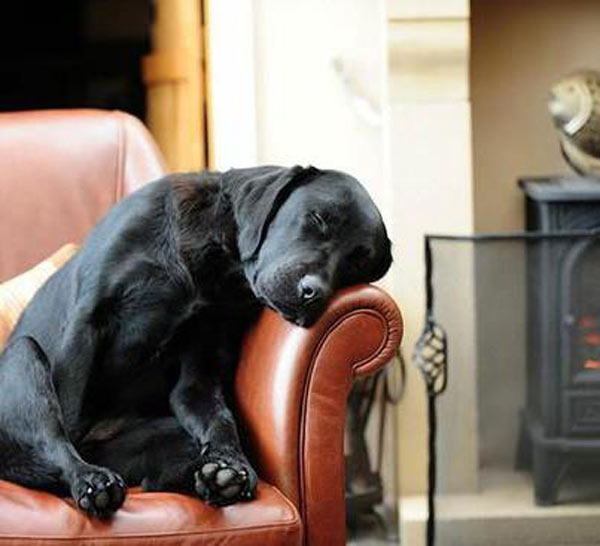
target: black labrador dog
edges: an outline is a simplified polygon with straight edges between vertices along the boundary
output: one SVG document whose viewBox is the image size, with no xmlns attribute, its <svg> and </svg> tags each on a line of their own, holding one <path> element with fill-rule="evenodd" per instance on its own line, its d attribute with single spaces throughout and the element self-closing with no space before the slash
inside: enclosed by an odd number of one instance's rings
<svg viewBox="0 0 600 546">
<path fill-rule="evenodd" d="M 141 484 L 145 490 L 187 492 L 218 506 L 253 498 L 258 477 L 242 450 L 228 395 L 243 333 L 265 305 L 299 326 L 310 327 L 322 312 L 330 295 L 340 287 L 382 278 L 391 263 L 390 245 L 380 213 L 357 180 L 341 172 L 298 167 L 286 168 L 271 166 L 228 171 L 170 175 L 146 186 L 120 202 L 99 222 L 77 254 L 42 286 L 24 312 L 0 358 L 0 479 L 64 495 L 71 495 L 80 508 L 93 516 L 108 517 L 123 504 L 127 485 Z"/>
</svg>

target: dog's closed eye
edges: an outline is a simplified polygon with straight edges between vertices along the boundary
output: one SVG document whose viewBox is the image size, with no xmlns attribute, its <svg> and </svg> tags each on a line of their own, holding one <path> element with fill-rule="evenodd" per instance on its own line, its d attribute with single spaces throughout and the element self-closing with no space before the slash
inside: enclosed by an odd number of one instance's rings
<svg viewBox="0 0 600 546">
<path fill-rule="evenodd" d="M 312 211 L 307 215 L 311 223 L 318 228 L 319 232 L 324 236 L 328 236 L 330 233 L 330 228 L 328 224 L 324 214 L 316 211 Z"/>
</svg>

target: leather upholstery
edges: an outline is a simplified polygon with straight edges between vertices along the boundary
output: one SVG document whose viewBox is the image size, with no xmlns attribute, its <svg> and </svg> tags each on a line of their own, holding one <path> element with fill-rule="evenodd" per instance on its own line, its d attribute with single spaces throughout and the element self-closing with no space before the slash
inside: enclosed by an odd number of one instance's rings
<svg viewBox="0 0 600 546">
<path fill-rule="evenodd" d="M 377 287 L 364 285 L 347 289 L 337 294 L 320 320 L 311 329 L 304 329 L 286 322 L 275 312 L 266 310 L 245 341 L 236 378 L 238 413 L 251 444 L 260 476 L 278 487 L 298 508 L 305 526 L 306 543 L 312 546 L 345 545 L 345 525 L 343 437 L 345 422 L 346 400 L 354 377 L 373 373 L 391 359 L 401 340 L 403 328 L 400 312 L 390 297 Z"/>
<path fill-rule="evenodd" d="M 79 243 L 94 224 L 119 199 L 150 180 L 160 177 L 165 173 L 165 163 L 148 132 L 136 118 L 120 112 L 103 112 L 92 110 L 66 111 L 47 111 L 0 114 L 0 204 L 2 211 L 0 218 L 0 283 L 32 267 L 64 244 L 71 242 Z"/>
<path fill-rule="evenodd" d="M 241 427 L 250 442 L 250 454 L 263 480 L 257 500 L 220 509 L 212 508 L 195 499 L 176 494 L 131 492 L 122 508 L 110 522 L 95 521 L 82 516 L 69 501 L 0 481 L 0 544 L 52 544 L 81 542 L 107 545 L 128 543 L 153 544 L 340 546 L 345 544 L 343 437 L 346 399 L 354 377 L 374 372 L 391 359 L 402 337 L 402 320 L 396 305 L 384 292 L 370 285 L 347 289 L 336 296 L 318 322 L 308 330 L 290 324 L 267 309 L 245 340 L 236 381 L 236 396 Z M 164 162 L 142 124 L 123 113 L 91 111 L 54 111 L 0 115 L 0 281 L 26 270 L 66 242 L 78 242 L 118 198 L 164 173 Z"/>
<path fill-rule="evenodd" d="M 198 500 L 183 495 L 162 493 L 144 493 L 138 490 L 129 492 L 124 505 L 109 522 L 88 518 L 75 508 L 72 502 L 47 493 L 25 489 L 15 484 L 0 481 L 0 544 L 20 545 L 73 543 L 112 545 L 139 544 L 192 544 L 200 546 L 300 546 L 302 542 L 302 530 L 297 509 L 277 489 L 263 482 L 259 484 L 257 499 L 225 508 L 213 508 Z"/>
</svg>

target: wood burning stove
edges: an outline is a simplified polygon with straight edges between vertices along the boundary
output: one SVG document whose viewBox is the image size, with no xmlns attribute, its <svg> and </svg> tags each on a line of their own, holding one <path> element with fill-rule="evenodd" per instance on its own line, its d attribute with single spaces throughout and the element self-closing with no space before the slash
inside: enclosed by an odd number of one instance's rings
<svg viewBox="0 0 600 546">
<path fill-rule="evenodd" d="M 526 406 L 522 414 L 521 432 L 516 466 L 532 468 L 536 504 L 554 504 L 560 480 L 571 463 L 593 457 L 600 461 L 600 235 L 600 181 L 580 178 L 522 179 L 520 185 L 526 196 L 527 231 L 574 233 L 571 237 L 533 239 L 527 249 L 527 312 L 528 316 L 527 349 L 527 387 Z"/>
</svg>

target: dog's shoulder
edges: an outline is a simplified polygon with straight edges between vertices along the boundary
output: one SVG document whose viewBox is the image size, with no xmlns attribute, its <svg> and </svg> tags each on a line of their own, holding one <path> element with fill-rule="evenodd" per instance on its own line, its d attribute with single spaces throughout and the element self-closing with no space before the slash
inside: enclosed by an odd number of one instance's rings
<svg viewBox="0 0 600 546">
<path fill-rule="evenodd" d="M 180 173 L 169 175 L 163 179 L 168 186 L 172 203 L 174 207 L 173 212 L 179 217 L 183 217 L 200 212 L 204 209 L 213 208 L 222 196 L 221 191 L 221 173 L 212 171 L 204 171 L 197 173 Z"/>
</svg>

